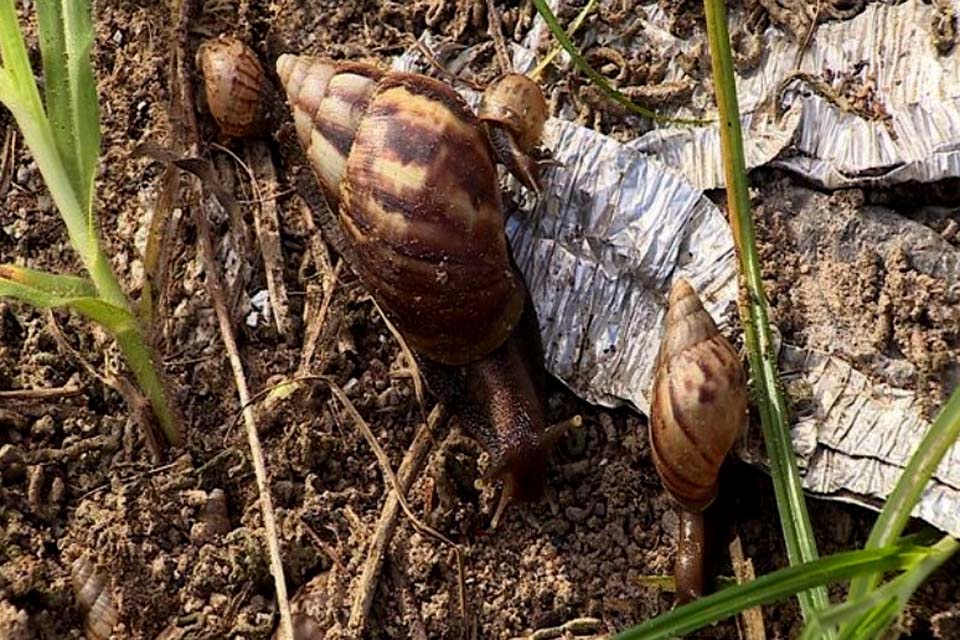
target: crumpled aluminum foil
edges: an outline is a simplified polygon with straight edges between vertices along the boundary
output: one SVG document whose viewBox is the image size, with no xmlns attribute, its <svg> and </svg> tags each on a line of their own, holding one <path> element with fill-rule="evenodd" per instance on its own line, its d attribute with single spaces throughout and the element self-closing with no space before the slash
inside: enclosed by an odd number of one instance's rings
<svg viewBox="0 0 960 640">
<path fill-rule="evenodd" d="M 696 187 L 688 170 L 681 173 L 631 144 L 623 144 L 592 130 L 561 119 L 548 120 L 544 141 L 560 164 L 544 173 L 545 194 L 536 202 L 509 178 L 514 208 L 506 228 L 517 260 L 528 282 L 539 316 L 549 370 L 583 399 L 606 406 L 628 404 L 647 414 L 653 365 L 662 329 L 666 294 L 677 276 L 689 279 L 720 326 L 736 315 L 737 271 L 731 232 L 723 214 L 701 191 L 710 166 L 702 164 Z M 801 461 L 804 489 L 821 496 L 876 508 L 890 492 L 904 464 L 929 425 L 913 393 L 874 381 L 840 358 L 821 351 L 782 346 L 780 367 L 809 386 L 816 409 L 793 424 L 792 439 Z M 960 536 L 960 448 L 953 448 L 914 513 L 939 528 Z M 755 429 L 737 453 L 747 461 L 764 465 L 764 448 Z M 414 48 L 396 60 L 394 68 L 431 73 Z M 770 161 L 778 142 L 754 139 L 754 162 Z M 673 148 L 694 157 L 704 138 L 690 138 Z M 796 106 L 785 114 L 800 126 L 802 110 Z M 470 103 L 477 104 L 479 96 L 468 90 L 461 91 Z M 762 128 L 764 120 L 747 115 L 749 125 Z M 700 157 L 720 158 L 716 149 Z M 515 57 L 515 63 L 524 61 L 522 52 Z M 420 39 L 430 47 L 430 37 Z"/>
<path fill-rule="evenodd" d="M 928 182 L 960 175 L 960 58 L 956 48 L 942 55 L 934 42 L 933 25 L 943 11 L 941 5 L 959 14 L 958 0 L 908 0 L 900 4 L 870 3 L 856 18 L 819 24 L 798 65 L 794 64 L 801 43 L 774 27 L 766 29 L 762 39 L 762 57 L 756 69 L 739 75 L 737 84 L 748 169 L 768 164 L 785 168 L 829 189 L 859 186 L 883 186 L 910 181 Z M 697 189 L 722 188 L 724 179 L 717 126 L 657 128 L 630 142 L 635 149 L 654 155 L 681 171 Z M 702 46 L 701 38 L 680 39 L 669 35 L 666 17 L 656 3 L 636 8 L 647 15 L 638 39 L 655 39 L 665 56 L 674 57 Z M 846 81 L 862 94 L 860 101 L 883 117 L 869 120 L 845 110 L 819 93 L 808 81 L 794 77 L 798 70 L 820 79 L 836 90 Z M 698 110 L 680 109 L 670 115 L 699 117 L 712 112 L 708 95 L 698 89 L 690 103 Z M 540 37 L 541 20 L 531 38 Z M 670 80 L 683 72 L 673 68 Z M 738 25 L 739 16 L 733 15 L 730 24 Z M 778 117 L 773 106 L 785 112 Z"/>
</svg>

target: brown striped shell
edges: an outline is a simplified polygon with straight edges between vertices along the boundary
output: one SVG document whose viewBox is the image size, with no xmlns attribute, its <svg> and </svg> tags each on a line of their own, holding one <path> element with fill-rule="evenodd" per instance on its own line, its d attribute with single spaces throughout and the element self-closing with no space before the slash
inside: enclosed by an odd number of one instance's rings
<svg viewBox="0 0 960 640">
<path fill-rule="evenodd" d="M 95 563 L 89 557 L 83 556 L 74 561 L 71 572 L 75 594 L 78 602 L 84 613 L 84 632 L 88 640 L 108 640 L 117 624 L 119 616 L 111 594 L 109 579 L 97 570 Z"/>
<path fill-rule="evenodd" d="M 254 51 L 243 42 L 230 36 L 221 36 L 216 39 L 204 41 L 197 50 L 197 64 L 202 72 L 207 103 L 211 114 L 225 136 L 239 138 L 253 136 L 264 133 L 267 127 L 269 81 Z"/>
<path fill-rule="evenodd" d="M 649 433 L 654 462 L 665 487 L 680 506 L 689 511 L 703 511 L 714 499 L 717 492 L 717 476 L 724 458 L 745 427 L 747 414 L 746 378 L 739 357 L 731 345 L 720 333 L 691 286 L 685 280 L 678 280 L 671 291 L 664 335 L 657 358 Z"/>
<path fill-rule="evenodd" d="M 330 203 L 339 203 L 339 221 L 355 252 L 356 271 L 415 351 L 444 364 L 457 365 L 476 360 L 503 344 L 524 310 L 525 287 L 509 256 L 493 155 L 478 119 L 459 95 L 446 84 L 421 75 L 381 72 L 374 67 L 355 63 L 335 63 L 306 57 L 283 55 L 276 66 L 287 95 L 300 141 Z"/>
</svg>

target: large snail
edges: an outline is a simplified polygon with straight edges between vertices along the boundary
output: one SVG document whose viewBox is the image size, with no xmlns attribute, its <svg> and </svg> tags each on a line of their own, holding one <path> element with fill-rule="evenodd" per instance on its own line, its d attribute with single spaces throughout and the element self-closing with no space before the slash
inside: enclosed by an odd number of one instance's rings
<svg viewBox="0 0 960 640">
<path fill-rule="evenodd" d="M 685 602 L 700 596 L 704 586 L 703 563 L 704 531 L 703 512 L 717 496 L 719 469 L 726 455 L 745 427 L 747 415 L 746 377 L 737 353 L 723 336 L 689 284 L 681 279 L 675 283 L 670 294 L 665 333 L 657 357 L 649 431 L 653 459 L 664 486 L 680 508 L 678 546 L 674 572 L 679 600 Z"/>
<path fill-rule="evenodd" d="M 381 71 L 369 65 L 283 55 L 276 67 L 291 107 L 298 138 L 328 200 L 337 213 L 345 257 L 419 358 L 429 385 L 444 399 L 457 400 L 470 428 L 491 453 L 493 475 L 504 478 L 504 497 L 532 500 L 542 492 L 547 447 L 543 403 L 543 357 L 535 312 L 507 244 L 494 156 L 498 156 L 526 182 L 536 180 L 523 158 L 542 127 L 544 109 L 495 109 L 489 100 L 485 109 L 488 126 L 484 126 L 462 98 L 446 84 L 422 75 Z M 499 142 L 491 146 L 488 129 Z"/>
</svg>

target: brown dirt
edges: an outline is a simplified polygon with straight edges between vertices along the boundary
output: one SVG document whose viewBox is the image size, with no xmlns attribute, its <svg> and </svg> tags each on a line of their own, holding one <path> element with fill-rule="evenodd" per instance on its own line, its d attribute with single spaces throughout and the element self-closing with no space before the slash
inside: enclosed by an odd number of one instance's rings
<svg viewBox="0 0 960 640">
<path fill-rule="evenodd" d="M 84 619 L 69 577 L 74 561 L 93 560 L 120 614 L 115 638 L 268 638 L 275 628 L 276 614 L 253 475 L 243 430 L 235 421 L 236 393 L 203 279 L 191 217 L 177 211 L 166 263 L 170 274 L 157 310 L 156 342 L 187 427 L 187 444 L 160 464 L 147 452 L 140 430 L 120 396 L 59 346 L 47 315 L 22 304 L 0 301 L 0 389 L 79 389 L 53 398 L 13 401 L 0 406 L 0 446 L 9 445 L 0 478 L 0 639 L 81 637 Z M 509 510 L 497 531 L 488 530 L 495 492 L 473 486 L 488 461 L 468 446 L 432 463 L 410 492 L 412 509 L 464 546 L 468 624 L 478 638 L 510 638 L 586 615 L 602 619 L 602 631 L 616 630 L 671 609 L 674 599 L 642 578 L 670 573 L 677 516 L 653 472 L 642 416 L 584 405 L 558 384 L 550 385 L 549 411 L 552 421 L 580 412 L 586 424 L 559 445 L 550 462 L 548 500 Z M 345 625 L 355 585 L 386 491 L 375 456 L 324 387 L 316 385 L 259 417 L 290 591 L 312 584 L 297 601 L 333 631 Z M 98 211 L 108 253 L 128 292 L 140 295 L 144 236 L 160 189 L 161 166 L 130 155 L 139 143 L 168 140 L 170 14 L 164 3 L 98 3 L 96 60 L 102 105 L 103 157 L 98 184 Z M 210 2 L 194 29 L 214 34 L 228 25 L 269 61 L 284 51 L 323 52 L 336 57 L 387 59 L 427 26 L 462 45 L 486 40 L 484 12 L 449 2 Z M 353 276 L 345 269 L 335 290 L 315 363 L 347 390 L 396 468 L 421 418 L 399 349 Z M 404 638 L 420 623 L 430 638 L 458 638 L 465 627 L 457 603 L 457 573 L 448 549 L 400 522 L 374 603 L 368 637 Z M 864 337 L 863 351 L 900 348 L 924 375 L 921 388 L 935 396 L 943 357 L 956 357 L 956 337 L 921 326 L 904 293 L 912 284 L 930 284 L 909 268 L 909 258 L 883 255 L 882 279 L 876 257 L 835 278 L 836 291 L 852 286 L 867 301 L 887 300 L 888 333 L 876 338 L 874 317 L 850 318 L 849 331 Z M 214 219 L 250 386 L 256 391 L 297 370 L 304 330 L 280 337 L 268 322 L 246 325 L 251 299 L 266 286 L 259 254 L 238 224 Z M 0 213 L 0 261 L 75 273 L 80 267 L 35 166 L 21 147 L 14 160 L 13 180 Z M 786 565 L 772 491 L 765 475 L 732 461 L 720 481 L 725 489 L 713 510 L 716 575 L 732 575 L 726 544 L 737 533 L 760 575 Z M 318 270 L 303 261 L 312 240 L 281 169 L 281 235 L 292 316 L 299 317 Z M 854 548 L 864 542 L 874 515 L 853 507 L 810 501 L 822 554 Z M 947 627 L 960 595 L 955 562 L 920 589 L 904 624 L 917 638 L 929 635 L 932 614 Z M 805 339 L 802 301 L 786 303 L 799 258 L 771 242 L 764 247 L 777 319 L 791 338 Z M 57 312 L 56 320 L 69 343 L 96 368 L 119 362 L 110 338 L 74 317 Z M 769 637 L 793 637 L 801 624 L 795 603 L 763 608 Z M 243 199 L 244 177 L 222 152 L 207 148 L 223 179 Z M 531 5 L 510 2 L 505 20 L 507 30 L 522 36 Z M 225 491 L 228 527 L 206 515 L 213 490 Z M 698 638 L 737 638 L 738 626 L 732 620 L 703 631 Z M 677 13 L 678 30 L 697 19 L 690 2 L 663 3 Z M 776 238 L 783 223 L 773 214 L 760 217 L 764 239 Z M 764 196 L 778 210 L 791 211 L 774 190 Z M 933 286 L 922 305 L 944 310 Z M 477 59 L 478 77 L 491 74 L 490 57 Z M 216 11 L 240 7 L 240 21 Z M 0 135 L 12 124 L 7 114 L 0 112 Z M 205 135 L 215 138 L 211 124 L 203 119 Z M 826 298 L 827 312 L 841 303 Z"/>
</svg>

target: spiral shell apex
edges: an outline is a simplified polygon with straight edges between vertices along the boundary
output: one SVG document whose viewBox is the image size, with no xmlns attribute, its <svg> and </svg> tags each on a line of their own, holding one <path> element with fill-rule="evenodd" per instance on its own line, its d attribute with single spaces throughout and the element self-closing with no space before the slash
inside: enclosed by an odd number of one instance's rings
<svg viewBox="0 0 960 640">
<path fill-rule="evenodd" d="M 666 321 L 666 331 L 658 354 L 654 381 L 650 428 L 650 439 L 654 462 L 666 489 L 683 509 L 695 512 L 704 510 L 715 499 L 719 469 L 726 455 L 745 427 L 747 415 L 746 377 L 736 351 L 720 333 L 689 283 L 679 279 L 671 291 Z"/>
<path fill-rule="evenodd" d="M 413 349 L 440 363 L 458 365 L 477 359 L 504 343 L 519 319 L 525 300 L 525 286 L 511 262 L 506 240 L 495 166 L 483 129 L 463 99 L 446 84 L 421 75 L 382 72 L 368 65 L 331 62 L 285 54 L 278 60 L 277 69 L 293 111 L 298 137 L 331 205 L 338 204 L 339 221 L 356 254 L 355 269 Z"/>
<path fill-rule="evenodd" d="M 259 135 L 265 132 L 268 126 L 268 109 L 269 81 L 254 51 L 240 40 L 226 35 L 216 39 L 205 41 L 197 50 L 197 63 L 203 75 L 205 94 L 210 112 L 225 136 L 239 138 Z"/>
</svg>

